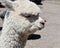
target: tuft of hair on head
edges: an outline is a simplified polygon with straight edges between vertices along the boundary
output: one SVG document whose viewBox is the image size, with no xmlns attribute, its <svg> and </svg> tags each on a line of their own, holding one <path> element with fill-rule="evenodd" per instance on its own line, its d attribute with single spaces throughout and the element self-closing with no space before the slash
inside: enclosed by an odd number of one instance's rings
<svg viewBox="0 0 60 48">
<path fill-rule="evenodd" d="M 13 10 L 14 12 L 14 9 L 12 1 L 4 0 L 0 0 L 0 2 L 1 2 L 3 6 L 6 6 L 4 7 L 10 10 Z"/>
</svg>

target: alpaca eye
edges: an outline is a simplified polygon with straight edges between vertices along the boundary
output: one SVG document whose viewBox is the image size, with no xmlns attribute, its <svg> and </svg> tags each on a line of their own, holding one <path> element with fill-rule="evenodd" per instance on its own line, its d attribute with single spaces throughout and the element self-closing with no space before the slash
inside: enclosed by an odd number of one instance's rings
<svg viewBox="0 0 60 48">
<path fill-rule="evenodd" d="M 14 1 L 16 0 L 12 0 L 10 1 Z"/>
<path fill-rule="evenodd" d="M 29 15 L 27 16 L 24 17 L 30 18 L 32 16 Z"/>
<path fill-rule="evenodd" d="M 31 17 L 31 15 L 30 14 L 22 13 L 20 14 L 18 14 L 26 17 Z"/>
</svg>

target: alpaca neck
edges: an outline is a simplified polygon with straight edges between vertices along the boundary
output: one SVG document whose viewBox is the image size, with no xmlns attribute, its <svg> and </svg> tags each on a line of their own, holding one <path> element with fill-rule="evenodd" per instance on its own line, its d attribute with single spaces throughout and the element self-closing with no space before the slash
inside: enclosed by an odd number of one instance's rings
<svg viewBox="0 0 60 48">
<path fill-rule="evenodd" d="M 0 44 L 0 48 L 24 48 L 24 47 L 26 43 L 27 37 L 25 35 L 21 34 L 15 32 L 15 30 L 12 30 L 1 34 Z M 5 44 L 5 42 L 6 42 L 6 43 Z"/>
</svg>

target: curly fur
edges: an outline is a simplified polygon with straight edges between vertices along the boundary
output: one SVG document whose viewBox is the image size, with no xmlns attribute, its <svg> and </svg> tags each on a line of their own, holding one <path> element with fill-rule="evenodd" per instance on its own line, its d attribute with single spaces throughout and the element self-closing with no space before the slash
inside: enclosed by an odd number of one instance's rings
<svg viewBox="0 0 60 48">
<path fill-rule="evenodd" d="M 40 9 L 37 5 L 33 3 L 28 0 L 18 0 L 12 3 L 12 2 L 7 3 L 9 2 L 8 1 L 4 2 L 3 2 L 7 9 L 8 7 L 9 10 L 7 12 L 4 20 L 2 32 L 0 36 L 0 48 L 24 48 L 24 47 L 26 44 L 27 39 L 30 34 L 32 34 L 38 30 L 39 30 L 39 27 L 41 29 L 45 26 L 41 23 L 44 23 L 44 21 L 40 16 L 39 18 L 40 13 Z M 9 3 L 13 4 L 12 5 L 11 7 Z"/>
</svg>

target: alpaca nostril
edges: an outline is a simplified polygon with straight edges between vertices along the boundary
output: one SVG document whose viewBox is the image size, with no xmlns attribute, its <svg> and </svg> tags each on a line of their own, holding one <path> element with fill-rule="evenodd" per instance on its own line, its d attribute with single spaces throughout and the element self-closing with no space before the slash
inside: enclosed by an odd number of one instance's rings
<svg viewBox="0 0 60 48">
<path fill-rule="evenodd" d="M 43 21 L 48 22 L 46 20 Z"/>
<path fill-rule="evenodd" d="M 46 23 L 43 22 L 39 22 L 43 25 Z"/>
</svg>

